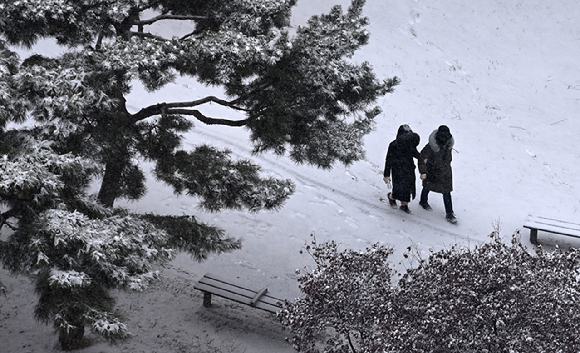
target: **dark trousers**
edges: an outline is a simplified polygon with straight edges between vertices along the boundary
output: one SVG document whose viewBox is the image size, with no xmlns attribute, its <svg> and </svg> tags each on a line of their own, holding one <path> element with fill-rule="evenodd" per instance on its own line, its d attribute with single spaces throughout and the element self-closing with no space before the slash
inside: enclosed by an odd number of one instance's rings
<svg viewBox="0 0 580 353">
<path fill-rule="evenodd" d="M 452 214 L 453 212 L 451 193 L 443 193 L 443 198 L 445 209 L 446 214 Z M 422 190 L 420 199 L 420 203 L 427 204 L 428 202 L 428 197 L 430 190 L 423 188 Z"/>
</svg>

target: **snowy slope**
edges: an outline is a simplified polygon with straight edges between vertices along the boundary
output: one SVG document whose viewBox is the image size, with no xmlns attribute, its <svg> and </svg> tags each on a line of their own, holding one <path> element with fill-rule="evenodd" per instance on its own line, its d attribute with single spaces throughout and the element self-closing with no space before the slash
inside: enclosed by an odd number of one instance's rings
<svg viewBox="0 0 580 353">
<path fill-rule="evenodd" d="M 291 348 L 279 339 L 284 335 L 272 328 L 261 333 L 264 317 L 248 309 L 223 303 L 210 313 L 200 306 L 201 298 L 189 285 L 209 270 L 261 286 L 266 284 L 272 292 L 291 298 L 299 294 L 294 269 L 312 265 L 309 258 L 298 253 L 313 233 L 318 241 L 335 239 L 346 248 L 362 248 L 378 241 L 395 246 L 395 263 L 408 245 L 416 245 L 426 254 L 429 248 L 439 249 L 455 243 L 474 245 L 484 241 L 497 220 L 506 237 L 520 229 L 527 213 L 534 213 L 572 220 L 580 219 L 580 121 L 578 115 L 580 100 L 580 3 L 574 0 L 548 1 L 485 0 L 477 2 L 454 0 L 368 0 L 365 12 L 370 19 L 371 42 L 353 60 L 371 62 L 379 77 L 399 76 L 403 81 L 392 95 L 382 98 L 379 104 L 385 112 L 378 117 L 376 130 L 366 139 L 367 159 L 347 168 L 338 165 L 330 172 L 293 164 L 287 159 L 268 155 L 252 156 L 246 130 L 223 127 L 208 127 L 198 123 L 188 137 L 187 144 L 209 143 L 232 150 L 238 157 L 251 158 L 263 166 L 266 173 L 295 180 L 297 192 L 281 211 L 252 214 L 243 212 L 199 213 L 195 199 L 174 196 L 168 188 L 151 180 L 146 199 L 125 205 L 135 211 L 198 215 L 202 220 L 221 226 L 231 235 L 244 238 L 244 248 L 234 253 L 215 257 L 202 264 L 193 263 L 187 256 L 180 256 L 166 272 L 166 285 L 173 299 L 166 300 L 162 291 L 121 297 L 121 307 L 127 310 L 130 323 L 155 321 L 155 325 L 139 324 L 131 329 L 138 336 L 127 345 L 112 348 L 100 343 L 94 352 L 151 351 L 153 346 L 162 351 L 180 351 L 175 347 L 191 347 L 192 332 L 199 320 L 206 335 L 236 337 L 239 352 L 291 352 Z M 421 148 L 429 134 L 441 124 L 449 125 L 456 141 L 453 165 L 455 189 L 452 195 L 459 223 L 455 226 L 445 222 L 441 195 L 431 194 L 432 213 L 419 209 L 416 200 L 411 203 L 412 216 L 391 208 L 381 200 L 389 192 L 381 177 L 387 145 L 395 136 L 398 125 L 408 123 L 422 137 Z M 207 94 L 206 89 L 187 79 L 182 79 L 151 97 L 137 85 L 129 101 L 134 110 L 154 101 L 175 101 L 196 99 Z M 295 11 L 294 25 L 303 24 L 311 14 L 325 12 L 335 3 L 348 4 L 346 0 L 301 0 Z M 538 240 L 546 245 L 580 245 L 577 241 L 541 234 Z M 163 346 L 160 339 L 153 326 L 170 336 L 173 344 Z M 134 311 L 133 302 L 143 303 L 150 309 Z M 49 331 L 47 336 L 35 336 L 35 340 L 54 340 Z M 523 242 L 528 242 L 528 233 L 522 231 Z M 230 114 L 216 108 L 215 115 Z"/>
<path fill-rule="evenodd" d="M 400 76 L 402 83 L 395 92 L 379 102 L 385 112 L 377 119 L 377 128 L 367 139 L 367 159 L 348 168 L 338 166 L 330 172 L 294 165 L 286 159 L 267 155 L 252 157 L 245 130 L 197 125 L 187 143 L 208 142 L 230 148 L 239 156 L 253 158 L 272 174 L 293 179 L 297 185 L 297 193 L 280 212 L 256 214 L 233 212 L 200 215 L 204 220 L 223 226 L 229 233 L 246 238 L 246 249 L 231 256 L 237 260 L 244 254 L 251 267 L 280 276 L 280 269 L 287 274 L 295 267 L 290 259 L 287 265 L 280 262 L 278 250 L 284 250 L 285 256 L 292 258 L 312 232 L 319 240 L 336 239 L 347 247 L 362 247 L 375 242 L 387 242 L 402 250 L 412 243 L 438 248 L 457 242 L 475 244 L 485 239 L 492 229 L 492 223 L 499 221 L 502 229 L 508 235 L 520 228 L 527 213 L 538 213 L 572 220 L 578 218 L 579 208 L 578 172 L 580 120 L 576 117 L 580 90 L 579 64 L 576 58 L 580 57 L 580 27 L 575 20 L 580 14 L 580 6 L 571 0 L 553 4 L 542 0 L 523 3 L 488 0 L 477 4 L 460 1 L 374 1 L 367 2 L 366 13 L 371 19 L 371 42 L 354 60 L 370 61 L 379 77 Z M 441 124 L 448 125 L 455 137 L 457 151 L 454 155 L 455 189 L 453 193 L 455 211 L 460 221 L 457 226 L 444 222 L 441 195 L 430 194 L 434 212 L 426 213 L 412 202 L 413 215 L 409 216 L 388 208 L 381 200 L 388 191 L 381 176 L 387 144 L 393 139 L 398 125 L 407 123 L 422 136 L 421 148 L 431 131 Z M 193 199 L 175 197 L 157 185 L 151 185 L 148 199 L 128 206 L 138 210 L 163 210 L 174 213 L 198 212 Z M 205 94 L 185 79 L 163 92 L 173 100 L 197 98 Z M 318 13 L 336 2 L 326 0 L 301 4 L 295 11 L 296 26 L 305 22 L 307 13 Z M 282 244 L 272 249 L 272 255 L 256 257 L 254 249 Z M 136 108 L 140 99 L 147 99 L 143 91 L 135 91 Z"/>
</svg>

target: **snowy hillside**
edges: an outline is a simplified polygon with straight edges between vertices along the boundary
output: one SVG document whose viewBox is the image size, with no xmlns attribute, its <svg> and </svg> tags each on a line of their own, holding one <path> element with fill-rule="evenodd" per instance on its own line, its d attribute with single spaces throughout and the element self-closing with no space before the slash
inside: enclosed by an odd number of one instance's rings
<svg viewBox="0 0 580 353">
<path fill-rule="evenodd" d="M 370 62 L 379 78 L 400 77 L 402 82 L 393 93 L 377 102 L 383 109 L 374 132 L 366 139 L 367 159 L 349 167 L 337 166 L 330 172 L 292 164 L 288 159 L 267 155 L 252 156 L 246 130 L 224 127 L 208 127 L 198 123 L 187 139 L 189 144 L 207 143 L 231 149 L 236 156 L 253 158 L 267 173 L 294 180 L 297 192 L 280 212 L 252 214 L 244 212 L 200 213 L 194 199 L 173 196 L 169 188 L 150 180 L 148 194 L 141 202 L 124 204 L 134 211 L 182 214 L 194 214 L 244 240 L 244 249 L 198 264 L 181 255 L 166 272 L 166 281 L 147 293 L 122 295 L 119 303 L 136 338 L 126 344 L 112 348 L 100 341 L 85 352 L 161 352 L 228 351 L 222 342 L 230 342 L 234 352 L 292 352 L 278 324 L 269 316 L 221 300 L 211 311 L 201 306 L 201 295 L 193 289 L 193 283 L 208 271 L 269 287 L 271 291 L 289 299 L 299 294 L 294 270 L 312 264 L 308 256 L 298 253 L 313 233 L 318 241 L 333 239 L 346 248 L 362 248 L 377 242 L 393 244 L 397 262 L 407 246 L 415 244 L 425 253 L 431 248 L 438 249 L 457 243 L 472 245 L 485 241 L 497 221 L 506 237 L 521 229 L 524 243 L 528 243 L 528 232 L 521 227 L 526 214 L 532 213 L 572 220 L 580 220 L 580 60 L 580 3 L 574 0 L 548 1 L 485 0 L 473 3 L 459 0 L 367 0 L 365 13 L 370 19 L 371 42 L 353 60 Z M 391 208 L 383 200 L 389 191 L 381 179 L 386 149 L 401 124 L 409 124 L 421 137 L 422 148 L 431 132 L 442 124 L 448 125 L 455 139 L 453 202 L 459 224 L 446 223 L 441 195 L 431 193 L 432 213 L 422 210 L 415 199 L 410 205 L 412 216 Z M 15 352 L 40 352 L 52 349 L 55 339 L 49 327 L 32 323 L 31 293 L 17 286 L 24 281 L 9 277 L 7 298 L 0 303 L 1 341 L 10 341 Z M 179 79 L 177 83 L 155 94 L 155 101 L 175 101 L 196 99 L 208 93 L 187 79 Z M 311 14 L 327 12 L 333 4 L 349 5 L 347 0 L 300 1 L 294 12 L 294 25 L 304 23 Z M 136 110 L 152 99 L 137 84 L 129 102 Z M 580 242 L 540 233 L 539 242 L 546 245 L 579 245 Z M 216 110 L 215 115 L 231 113 Z"/>
<path fill-rule="evenodd" d="M 572 2 L 547 5 L 542 1 L 510 5 L 502 1 L 488 1 L 479 5 L 467 5 L 461 1 L 432 2 L 428 1 L 368 1 L 366 11 L 371 20 L 371 42 L 354 60 L 369 60 L 380 77 L 400 76 L 402 83 L 395 92 L 379 102 L 384 111 L 377 121 L 377 128 L 367 139 L 367 160 L 346 168 L 340 165 L 330 172 L 294 165 L 285 159 L 266 155 L 254 157 L 270 174 L 293 179 L 297 185 L 297 193 L 280 212 L 257 214 L 231 212 L 202 215 L 205 220 L 224 226 L 230 233 L 246 238 L 245 252 L 253 267 L 274 274 L 293 263 L 281 264 L 277 249 L 256 259 L 254 249 L 281 243 L 281 249 L 298 249 L 313 232 L 318 240 L 337 239 L 347 247 L 362 247 L 375 242 L 388 242 L 402 250 L 411 243 L 438 248 L 454 242 L 475 243 L 485 240 L 497 220 L 508 235 L 520 228 L 527 213 L 537 213 L 575 220 L 580 212 L 579 190 L 576 181 L 580 146 L 576 136 L 580 131 L 580 120 L 575 116 L 580 97 L 580 67 L 576 59 L 580 54 L 580 26 L 575 22 L 580 6 Z M 381 201 L 388 191 L 381 178 L 387 144 L 393 139 L 398 125 L 407 123 L 422 136 L 421 148 L 431 131 L 441 124 L 448 125 L 455 137 L 454 170 L 455 190 L 452 195 L 459 225 L 445 223 L 441 195 L 431 194 L 432 213 L 423 212 L 415 202 L 410 205 L 415 214 L 410 216 L 389 208 Z M 189 140 L 192 144 L 207 142 L 230 148 L 241 157 L 251 157 L 245 131 L 228 128 L 208 128 L 198 123 Z M 181 213 L 196 212 L 195 200 L 175 197 L 159 186 L 152 184 L 147 201 L 127 205 L 140 212 L 165 207 L 168 212 Z M 334 1 L 320 1 L 315 4 L 303 4 L 295 10 L 297 24 L 306 19 L 306 13 L 317 13 L 329 7 Z M 165 92 L 174 99 L 186 99 L 201 95 L 184 79 L 175 89 Z M 135 92 L 135 100 L 146 99 L 143 92 Z M 238 252 L 231 257 L 238 259 L 243 255 Z M 287 257 L 295 257 L 293 253 L 285 250 Z"/>
</svg>

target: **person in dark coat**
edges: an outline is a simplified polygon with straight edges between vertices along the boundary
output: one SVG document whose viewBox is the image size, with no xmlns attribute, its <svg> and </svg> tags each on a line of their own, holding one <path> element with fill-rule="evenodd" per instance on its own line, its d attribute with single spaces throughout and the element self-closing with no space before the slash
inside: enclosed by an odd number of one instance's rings
<svg viewBox="0 0 580 353">
<path fill-rule="evenodd" d="M 388 194 L 389 202 L 393 209 L 397 207 L 396 199 L 401 202 L 400 209 L 410 214 L 408 204 L 416 195 L 416 191 L 415 164 L 413 158 L 419 159 L 419 154 L 417 147 L 420 141 L 419 135 L 413 132 L 408 125 L 401 125 L 398 130 L 396 139 L 390 143 L 388 149 L 385 161 L 384 176 L 385 183 L 389 184 L 392 177 L 392 183 L 393 187 L 392 192 Z"/>
<path fill-rule="evenodd" d="M 429 136 L 429 140 L 425 147 L 421 150 L 419 161 L 419 170 L 423 187 L 419 203 L 424 209 L 428 210 L 432 209 L 428 202 L 428 195 L 430 191 L 442 194 L 446 213 L 446 219 L 452 223 L 458 222 L 453 211 L 451 192 L 453 191 L 452 170 L 451 164 L 452 160 L 452 151 L 454 144 L 454 139 L 448 127 L 442 124 L 438 129 L 433 131 Z"/>
</svg>

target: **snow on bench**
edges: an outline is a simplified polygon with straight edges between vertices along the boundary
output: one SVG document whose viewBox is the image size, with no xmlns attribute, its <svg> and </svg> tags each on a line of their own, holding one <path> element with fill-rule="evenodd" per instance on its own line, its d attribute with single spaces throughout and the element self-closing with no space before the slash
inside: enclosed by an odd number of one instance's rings
<svg viewBox="0 0 580 353">
<path fill-rule="evenodd" d="M 533 244 L 537 244 L 537 236 L 538 230 L 562 235 L 580 238 L 580 224 L 567 221 L 563 221 L 545 217 L 530 215 L 528 215 L 525 220 L 523 227 L 530 229 L 530 242 Z"/>
<path fill-rule="evenodd" d="M 278 312 L 281 308 L 280 304 L 283 300 L 279 299 L 267 294 L 268 289 L 264 288 L 257 290 L 249 289 L 242 285 L 233 283 L 214 274 L 206 273 L 198 282 L 194 287 L 204 293 L 203 305 L 207 307 L 211 307 L 211 298 L 212 294 L 273 313 Z"/>
</svg>

